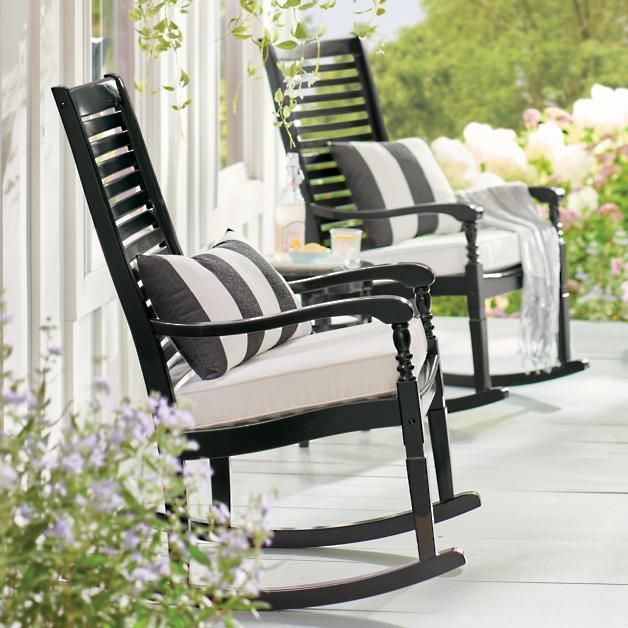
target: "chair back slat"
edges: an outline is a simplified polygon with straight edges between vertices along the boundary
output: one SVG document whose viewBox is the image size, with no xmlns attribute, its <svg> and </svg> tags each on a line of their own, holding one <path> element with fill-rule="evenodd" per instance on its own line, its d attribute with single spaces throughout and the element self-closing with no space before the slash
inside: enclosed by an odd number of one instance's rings
<svg viewBox="0 0 628 628">
<path fill-rule="evenodd" d="M 110 131 L 123 126 L 123 120 L 120 112 L 115 112 L 105 115 L 100 115 L 91 119 L 84 121 L 84 129 L 89 138 L 107 131 Z"/>
<path fill-rule="evenodd" d="M 113 202 L 116 197 L 134 190 L 142 184 L 142 173 L 138 170 L 130 170 L 129 172 L 105 183 L 105 190 L 108 198 Z"/>
<path fill-rule="evenodd" d="M 136 257 L 141 254 L 181 254 L 181 250 L 155 175 L 138 123 L 122 80 L 117 75 L 108 75 L 102 80 L 73 88 L 55 87 L 52 91 L 62 119 L 101 246 L 135 343 L 147 388 L 174 400 L 174 385 L 191 371 L 170 339 L 161 339 L 154 334 L 150 322 L 155 314 L 144 293 L 136 271 Z M 166 355 L 164 347 L 171 347 Z M 177 373 L 174 377 L 170 367 Z"/>
<path fill-rule="evenodd" d="M 79 116 L 83 118 L 111 109 L 116 109 L 120 101 L 118 89 L 113 81 L 99 81 L 98 82 L 76 87 L 72 89 L 73 102 Z"/>
<path fill-rule="evenodd" d="M 148 229 L 152 230 L 157 227 L 155 218 L 151 211 L 147 210 L 122 223 L 117 225 L 119 236 L 123 243 L 131 238 L 137 239 L 138 234 L 145 233 Z"/>
<path fill-rule="evenodd" d="M 335 101 L 339 103 L 347 102 L 348 100 L 359 99 L 363 99 L 363 92 L 359 89 L 352 89 L 354 90 L 339 91 L 327 93 L 317 93 L 315 92 L 303 95 L 299 100 L 299 102 L 306 105 L 308 104 Z M 312 90 L 317 89 L 317 87 L 313 87 Z"/>
<path fill-rule="evenodd" d="M 311 86 L 304 84 L 291 118 L 294 122 L 289 131 L 281 129 L 285 151 L 298 151 L 304 176 L 302 188 L 307 207 L 316 202 L 340 208 L 355 209 L 351 193 L 328 148 L 328 141 L 385 141 L 387 137 L 365 51 L 360 40 L 356 37 L 342 39 L 330 40 L 310 44 L 291 50 L 271 48 L 266 63 L 266 69 L 272 92 L 284 86 L 284 75 L 282 65 L 304 57 L 304 72 L 313 72 L 317 67 L 319 79 Z M 308 209 L 306 213 L 306 239 L 323 242 L 331 221 L 317 220 Z"/>
<path fill-rule="evenodd" d="M 148 194 L 137 185 L 134 192 L 130 194 L 118 195 L 114 201 L 108 194 L 112 208 L 112 213 L 115 219 L 118 220 L 139 209 L 146 206 L 148 202 Z"/>
<path fill-rule="evenodd" d="M 105 179 L 130 168 L 139 168 L 134 151 L 128 151 L 111 157 L 97 163 L 98 170 L 101 179 Z"/>
<path fill-rule="evenodd" d="M 153 229 L 145 232 L 139 237 L 126 245 L 124 251 L 125 256 L 129 263 L 136 259 L 136 256 L 154 252 L 155 247 L 161 247 L 165 244 L 164 235 L 159 229 Z M 171 253 L 168 246 L 168 253 Z"/>
<path fill-rule="evenodd" d="M 121 131 L 121 132 L 109 134 L 97 140 L 91 141 L 91 146 L 93 154 L 97 158 L 112 152 L 118 149 L 126 148 L 130 143 L 130 139 L 126 131 Z"/>
</svg>

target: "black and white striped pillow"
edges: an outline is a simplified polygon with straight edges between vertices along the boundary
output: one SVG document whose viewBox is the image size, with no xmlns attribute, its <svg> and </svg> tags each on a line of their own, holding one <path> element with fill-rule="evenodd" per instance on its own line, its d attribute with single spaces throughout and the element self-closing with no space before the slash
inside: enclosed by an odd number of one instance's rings
<svg viewBox="0 0 628 628">
<path fill-rule="evenodd" d="M 138 270 L 146 295 L 150 300 L 159 318 L 172 322 L 187 323 L 234 320 L 275 314 L 300 307 L 288 284 L 254 247 L 243 238 L 230 231 L 208 251 L 190 258 L 178 255 L 143 255 L 138 257 Z M 239 335 L 205 338 L 172 338 L 177 347 L 192 369 L 203 379 L 214 379 L 241 363 L 288 340 L 312 333 L 310 322 L 281 328 Z"/>
<path fill-rule="evenodd" d="M 411 206 L 428 202 L 456 202 L 455 194 L 426 142 L 419 138 L 408 138 L 393 142 L 356 141 L 352 142 L 329 142 L 332 154 L 346 180 L 358 209 L 392 209 Z M 423 216 L 411 215 L 389 219 L 367 220 L 364 226 L 367 236 L 366 247 L 381 247 L 408 240 L 418 235 L 433 233 L 439 234 L 460 231 L 462 225 L 450 216 L 441 214 Z"/>
</svg>

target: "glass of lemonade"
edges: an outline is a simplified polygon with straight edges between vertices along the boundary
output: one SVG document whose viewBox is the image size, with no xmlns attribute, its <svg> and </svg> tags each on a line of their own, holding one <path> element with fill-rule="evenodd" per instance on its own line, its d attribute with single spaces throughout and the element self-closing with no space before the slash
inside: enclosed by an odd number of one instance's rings
<svg viewBox="0 0 628 628">
<path fill-rule="evenodd" d="M 346 268 L 355 268 L 360 266 L 360 255 L 362 235 L 362 230 L 355 228 L 336 228 L 330 230 L 331 238 L 331 245 L 332 257 L 341 261 Z"/>
</svg>

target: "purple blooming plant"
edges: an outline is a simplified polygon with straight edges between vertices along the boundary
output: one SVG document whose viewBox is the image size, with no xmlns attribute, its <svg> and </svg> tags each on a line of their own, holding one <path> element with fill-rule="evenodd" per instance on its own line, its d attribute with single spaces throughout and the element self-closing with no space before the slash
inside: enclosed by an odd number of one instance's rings
<svg viewBox="0 0 628 628">
<path fill-rule="evenodd" d="M 0 626 L 98 626 L 103 625 L 186 626 L 233 625 L 233 612 L 258 608 L 254 599 L 259 590 L 260 550 L 269 543 L 268 504 L 264 498 L 253 498 L 248 509 L 240 514 L 239 529 L 229 529 L 230 515 L 224 504 L 207 505 L 204 524 L 187 522 L 187 493 L 197 493 L 210 477 L 209 467 L 194 474 L 180 464 L 182 452 L 199 448 L 184 432 L 194 425 L 192 416 L 158 397 L 150 397 L 142 408 L 125 401 L 117 408 L 111 398 L 111 383 L 103 376 L 94 383 L 94 396 L 86 415 L 50 416 L 45 383 L 54 362 L 63 353 L 60 347 L 50 343 L 51 350 L 43 357 L 38 379 L 30 387 L 7 372 L 0 372 L 0 411 L 4 417 L 4 432 L 0 432 L 0 536 Z M 0 303 L 0 324 L 8 319 Z M 55 330 L 49 325 L 44 330 L 50 340 Z M 170 506 L 159 517 L 156 511 L 163 511 L 164 499 Z M 2 347 L 4 357 L 10 353 L 9 347 Z M 199 535 L 210 542 L 198 542 Z"/>
</svg>

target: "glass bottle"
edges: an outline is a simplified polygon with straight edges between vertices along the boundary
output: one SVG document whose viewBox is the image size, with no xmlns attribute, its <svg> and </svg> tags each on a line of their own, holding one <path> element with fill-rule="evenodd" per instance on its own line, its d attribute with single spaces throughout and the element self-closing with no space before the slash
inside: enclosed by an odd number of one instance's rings
<svg viewBox="0 0 628 628">
<path fill-rule="evenodd" d="M 276 208 L 275 219 L 275 247 L 277 252 L 286 253 L 292 248 L 298 248 L 304 244 L 305 232 L 305 204 L 300 189 L 300 185 L 303 179 L 299 164 L 299 158 L 297 152 L 289 152 L 286 156 L 287 182 Z"/>
</svg>

